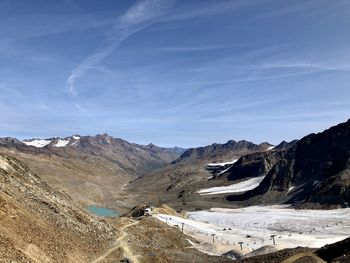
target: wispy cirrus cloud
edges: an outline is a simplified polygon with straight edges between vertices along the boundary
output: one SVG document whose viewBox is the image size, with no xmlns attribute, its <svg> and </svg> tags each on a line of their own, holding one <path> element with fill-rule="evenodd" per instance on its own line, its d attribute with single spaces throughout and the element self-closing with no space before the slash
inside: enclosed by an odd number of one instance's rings
<svg viewBox="0 0 350 263">
<path fill-rule="evenodd" d="M 161 48 L 157 49 L 160 51 L 171 52 L 189 52 L 204 51 L 217 50 L 221 49 L 228 48 L 228 46 L 222 45 L 212 45 L 210 46 L 197 46 L 179 47 L 173 47 Z"/>
<path fill-rule="evenodd" d="M 75 86 L 76 79 L 83 77 L 87 71 L 95 67 L 117 49 L 124 40 L 139 31 L 155 22 L 157 18 L 165 14 L 165 13 L 170 7 L 173 4 L 174 0 L 143 0 L 130 7 L 125 14 L 120 17 L 117 21 L 113 31 L 111 33 L 109 44 L 101 48 L 97 51 L 86 58 L 86 59 L 73 69 L 67 80 L 67 83 L 69 91 L 72 96 L 77 96 L 78 93 Z"/>
<path fill-rule="evenodd" d="M 83 107 L 79 104 L 77 103 L 75 103 L 75 107 L 79 110 L 84 113 L 88 113 L 88 111 Z"/>
<path fill-rule="evenodd" d="M 24 97 L 24 94 L 21 92 L 13 88 L 11 88 L 5 85 L 1 84 L 0 85 L 0 90 L 1 90 L 4 92 L 0 92 L 4 95 L 9 96 L 13 96 L 13 95 L 17 96 Z"/>
<path fill-rule="evenodd" d="M 253 66 L 250 68 L 263 70 L 266 69 L 307 69 L 325 71 L 349 71 L 350 69 L 350 64 L 345 64 L 341 63 L 335 65 L 331 64 L 314 62 L 309 61 L 297 60 L 293 61 L 288 60 L 284 61 L 276 61 L 264 62 L 259 65 Z"/>
</svg>

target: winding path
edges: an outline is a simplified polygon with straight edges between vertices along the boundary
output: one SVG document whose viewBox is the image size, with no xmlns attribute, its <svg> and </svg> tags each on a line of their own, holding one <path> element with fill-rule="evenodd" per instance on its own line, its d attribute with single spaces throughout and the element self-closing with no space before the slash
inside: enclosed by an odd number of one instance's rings
<svg viewBox="0 0 350 263">
<path fill-rule="evenodd" d="M 130 249 L 125 239 L 128 235 L 126 231 L 124 230 L 128 228 L 139 223 L 139 221 L 133 221 L 133 222 L 122 227 L 121 226 L 120 232 L 121 230 L 121 235 L 115 242 L 114 246 L 107 251 L 103 254 L 91 262 L 92 263 L 98 263 L 105 259 L 108 256 L 113 252 L 119 248 L 122 248 L 124 252 L 123 256 L 127 258 L 133 263 L 140 263 L 139 259 L 138 258 L 142 257 L 139 255 L 134 255 Z"/>
</svg>

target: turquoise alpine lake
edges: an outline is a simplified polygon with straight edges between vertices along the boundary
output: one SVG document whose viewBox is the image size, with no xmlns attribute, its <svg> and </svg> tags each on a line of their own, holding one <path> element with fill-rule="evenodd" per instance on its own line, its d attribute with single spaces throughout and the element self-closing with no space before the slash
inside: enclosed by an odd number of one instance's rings
<svg viewBox="0 0 350 263">
<path fill-rule="evenodd" d="M 98 216 L 107 217 L 116 217 L 118 216 L 118 212 L 112 209 L 103 207 L 92 206 L 88 206 L 87 209 L 90 212 Z"/>
</svg>

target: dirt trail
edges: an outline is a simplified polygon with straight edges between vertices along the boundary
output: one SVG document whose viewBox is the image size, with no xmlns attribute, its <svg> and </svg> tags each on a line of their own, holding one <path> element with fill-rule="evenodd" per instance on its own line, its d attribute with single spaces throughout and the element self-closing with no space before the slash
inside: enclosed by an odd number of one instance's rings
<svg viewBox="0 0 350 263">
<path fill-rule="evenodd" d="M 139 223 L 139 221 L 134 221 L 122 227 L 121 226 L 120 232 L 121 230 L 121 236 L 115 241 L 115 245 L 110 249 L 100 256 L 91 262 L 92 263 L 97 263 L 102 261 L 103 260 L 113 252 L 119 248 L 122 248 L 124 252 L 123 255 L 124 257 L 128 258 L 130 262 L 135 263 L 140 263 L 139 258 L 142 256 L 138 255 L 134 255 L 130 249 L 126 241 L 125 240 L 128 234 L 124 230 L 128 228 Z"/>
<path fill-rule="evenodd" d="M 299 259 L 305 257 L 310 257 L 316 260 L 317 263 L 325 263 L 327 262 L 323 260 L 315 255 L 314 253 L 310 252 L 300 252 L 290 257 L 283 261 L 281 262 L 284 263 L 293 263 L 297 261 Z"/>
</svg>

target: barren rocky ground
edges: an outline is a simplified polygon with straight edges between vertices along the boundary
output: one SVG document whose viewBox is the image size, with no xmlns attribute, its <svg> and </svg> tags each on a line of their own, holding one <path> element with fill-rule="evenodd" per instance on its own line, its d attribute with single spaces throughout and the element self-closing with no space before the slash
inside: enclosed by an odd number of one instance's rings
<svg viewBox="0 0 350 263">
<path fill-rule="evenodd" d="M 63 192 L 50 186 L 30 171 L 26 165 L 10 156 L 1 154 L 0 159 L 0 235 L 1 242 L 0 262 L 87 262 L 96 256 L 98 252 L 107 248 L 114 239 L 115 228 L 106 221 L 94 217 L 75 206 L 70 198 Z"/>
</svg>

